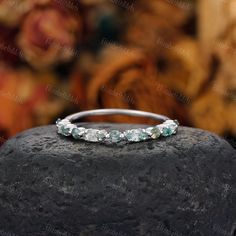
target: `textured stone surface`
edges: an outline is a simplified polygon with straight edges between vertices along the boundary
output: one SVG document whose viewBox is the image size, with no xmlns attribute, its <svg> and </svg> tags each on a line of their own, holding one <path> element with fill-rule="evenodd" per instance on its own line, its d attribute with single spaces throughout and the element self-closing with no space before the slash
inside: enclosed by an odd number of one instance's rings
<svg viewBox="0 0 236 236">
<path fill-rule="evenodd" d="M 8 141 L 0 150 L 0 235 L 39 236 L 104 236 L 169 236 L 209 236 L 236 235 L 236 152 L 227 142 L 212 134 L 195 129 L 181 127 L 175 136 L 147 142 L 130 144 L 125 146 L 113 145 L 109 146 L 78 141 L 57 135 L 55 126 L 47 126 L 27 131 Z M 115 129 L 129 127 L 116 125 L 104 124 L 99 127 Z M 138 126 L 128 126 L 132 129 Z"/>
</svg>

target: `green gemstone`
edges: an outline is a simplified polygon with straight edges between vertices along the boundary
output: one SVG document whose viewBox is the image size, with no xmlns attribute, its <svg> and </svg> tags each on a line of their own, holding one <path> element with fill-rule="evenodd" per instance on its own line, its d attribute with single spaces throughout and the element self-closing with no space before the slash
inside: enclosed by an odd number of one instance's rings
<svg viewBox="0 0 236 236">
<path fill-rule="evenodd" d="M 163 127 L 162 131 L 162 135 L 165 137 L 171 136 L 173 134 L 173 130 L 169 127 Z"/>
<path fill-rule="evenodd" d="M 126 137 L 128 141 L 134 141 L 134 138 L 132 133 L 128 131 L 126 132 L 125 133 L 125 137 Z"/>
<path fill-rule="evenodd" d="M 125 136 L 128 141 L 133 142 L 137 142 L 147 140 L 149 137 L 147 133 L 140 129 L 132 129 L 134 130 L 129 130 L 125 132 Z"/>
<path fill-rule="evenodd" d="M 69 136 L 70 134 L 70 126 L 69 128 L 67 124 L 65 125 L 61 125 L 58 130 L 58 133 L 64 135 L 65 136 Z"/>
<path fill-rule="evenodd" d="M 85 132 L 85 128 L 80 127 L 80 128 L 77 127 L 73 129 L 71 133 L 73 137 L 73 138 L 78 139 L 80 139 Z"/>
<path fill-rule="evenodd" d="M 168 120 L 164 122 L 164 124 L 165 126 L 170 128 L 172 130 L 172 134 L 175 134 L 177 131 L 179 124 L 177 120 Z"/>
<path fill-rule="evenodd" d="M 109 139 L 112 143 L 116 143 L 121 141 L 122 139 L 121 133 L 122 134 L 120 131 L 116 130 L 112 130 L 109 135 Z"/>
<path fill-rule="evenodd" d="M 148 139 L 148 137 L 149 139 L 148 134 L 141 130 L 139 130 L 139 137 L 140 141 L 143 141 Z"/>
</svg>

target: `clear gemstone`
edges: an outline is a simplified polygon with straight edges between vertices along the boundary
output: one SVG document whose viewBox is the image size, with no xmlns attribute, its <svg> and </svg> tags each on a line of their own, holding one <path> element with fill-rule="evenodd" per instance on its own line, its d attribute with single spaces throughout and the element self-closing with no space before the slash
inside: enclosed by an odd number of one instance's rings
<svg viewBox="0 0 236 236">
<path fill-rule="evenodd" d="M 111 143 L 116 143 L 121 141 L 122 139 L 122 133 L 120 131 L 116 130 L 112 130 L 109 134 L 109 141 L 113 142 Z"/>
<path fill-rule="evenodd" d="M 156 139 L 160 137 L 161 133 L 161 132 L 158 127 L 150 127 L 145 130 L 148 135 L 153 139 Z"/>
<path fill-rule="evenodd" d="M 106 130 L 99 130 L 97 134 L 98 140 L 100 141 L 104 141 L 106 138 L 108 134 Z"/>
<path fill-rule="evenodd" d="M 174 120 L 174 122 L 178 127 L 180 124 L 178 120 Z"/>
<path fill-rule="evenodd" d="M 58 120 L 57 118 L 56 125 L 58 126 L 60 124 L 61 120 L 60 117 Z"/>
<path fill-rule="evenodd" d="M 76 139 L 80 139 L 83 135 L 85 133 L 86 129 L 82 127 L 77 127 L 73 129 L 71 133 L 72 133 L 72 136 Z"/>
<path fill-rule="evenodd" d="M 83 139 L 90 142 L 97 142 L 99 141 L 98 137 L 97 133 L 98 135 L 99 130 L 93 129 L 87 129 L 84 135 L 83 134 Z"/>
<path fill-rule="evenodd" d="M 134 130 L 129 130 L 125 131 L 125 136 L 128 141 L 133 142 L 137 142 L 147 140 L 149 138 L 147 133 L 145 132 L 141 129 L 132 129 Z"/>
<path fill-rule="evenodd" d="M 66 119 L 60 120 L 62 119 L 58 119 L 56 122 L 56 126 L 59 127 L 63 125 L 70 124 L 72 123 L 68 122 L 70 121 Z"/>
</svg>

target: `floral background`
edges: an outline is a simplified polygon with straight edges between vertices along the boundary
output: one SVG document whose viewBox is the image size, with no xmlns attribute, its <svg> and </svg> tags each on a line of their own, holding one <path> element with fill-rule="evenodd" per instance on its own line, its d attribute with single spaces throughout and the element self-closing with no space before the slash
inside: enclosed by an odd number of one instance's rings
<svg viewBox="0 0 236 236">
<path fill-rule="evenodd" d="M 57 118 L 81 110 L 97 108 L 123 108 L 138 109 L 160 113 L 179 120 L 182 125 L 187 125 L 209 130 L 225 137 L 235 146 L 236 128 L 236 80 L 235 61 L 236 37 L 235 31 L 236 15 L 236 7 L 235 0 L 223 1 L 183 0 L 40 0 L 0 0 L 0 142 L 2 143 L 17 133 L 32 127 L 54 123 Z M 105 120 L 120 122 L 148 122 L 143 120 L 117 116 Z M 96 117 L 92 119 L 100 122 L 103 118 Z"/>
</svg>

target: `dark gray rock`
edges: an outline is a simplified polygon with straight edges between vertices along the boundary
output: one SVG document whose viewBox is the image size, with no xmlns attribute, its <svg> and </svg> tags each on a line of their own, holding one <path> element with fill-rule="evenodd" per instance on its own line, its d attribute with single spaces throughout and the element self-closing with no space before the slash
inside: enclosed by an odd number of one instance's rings
<svg viewBox="0 0 236 236">
<path fill-rule="evenodd" d="M 234 149 L 224 140 L 210 133 L 195 129 L 181 127 L 177 135 L 159 140 L 133 144 L 109 146 L 78 141 L 57 135 L 55 126 L 47 126 L 33 129 L 20 134 L 6 143 L 0 150 L 0 235 L 37 236 L 136 236 L 209 236 L 236 235 L 236 154 Z M 113 128 L 128 128 L 124 125 L 99 124 L 100 127 Z"/>
<path fill-rule="evenodd" d="M 227 141 L 228 142 L 231 144 L 234 149 L 236 149 L 236 137 L 234 136 L 226 136 L 225 138 Z"/>
</svg>

